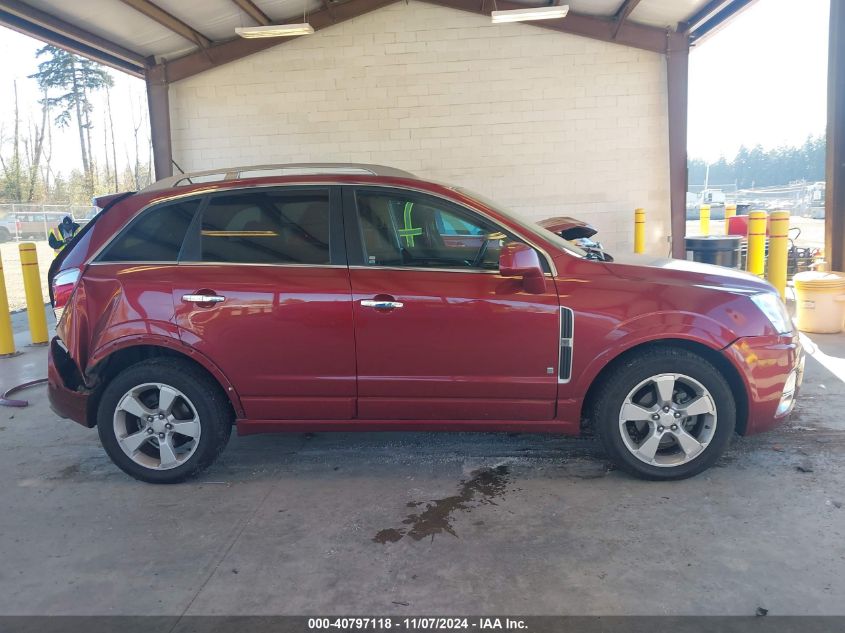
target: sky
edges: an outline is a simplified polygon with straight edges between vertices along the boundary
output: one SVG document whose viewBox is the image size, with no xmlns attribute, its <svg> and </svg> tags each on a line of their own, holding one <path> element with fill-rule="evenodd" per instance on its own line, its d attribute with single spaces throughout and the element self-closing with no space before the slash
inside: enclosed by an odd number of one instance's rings
<svg viewBox="0 0 845 633">
<path fill-rule="evenodd" d="M 824 134 L 826 120 L 826 73 L 829 0 L 758 0 L 720 31 L 694 47 L 690 55 L 688 155 L 714 162 L 722 155 L 732 159 L 740 145 L 774 147 L 784 144 L 799 145 L 810 135 Z M 26 78 L 38 68 L 35 53 L 42 43 L 0 26 L 0 59 L 7 60 L 0 68 L 0 122 L 10 122 L 12 110 L 12 82 L 17 79 L 23 124 L 38 118 L 38 91 L 34 80 Z M 118 143 L 118 161 L 122 163 L 133 153 L 133 117 L 144 119 L 144 138 L 148 136 L 143 82 L 117 71 L 111 71 L 115 79 L 112 100 L 115 131 Z M 64 172 L 80 164 L 78 142 L 72 126 L 54 135 L 54 168 Z M 103 154 L 102 129 L 94 131 L 94 153 Z M 95 99 L 96 107 L 102 112 L 104 94 Z"/>
<path fill-rule="evenodd" d="M 759 143 L 768 149 L 782 144 L 799 145 L 811 134 L 824 134 L 826 123 L 826 97 L 829 0 L 758 0 L 721 30 L 694 47 L 690 54 L 688 148 L 688 156 L 715 162 L 721 154 L 731 160 L 741 145 L 753 146 Z"/>
<path fill-rule="evenodd" d="M 4 128 L 3 132 L 8 138 L 14 115 L 13 81 L 17 83 L 21 126 L 40 123 L 41 110 L 38 101 L 41 95 L 35 80 L 27 77 L 37 71 L 38 63 L 45 58 L 37 59 L 35 54 L 45 43 L 0 26 L 0 58 L 7 61 L 0 65 L 0 123 Z M 143 122 L 139 140 L 142 146 L 149 142 L 148 118 L 144 82 L 119 71 L 107 68 L 115 82 L 111 92 L 112 112 L 117 148 L 117 159 L 121 169 L 126 164 L 134 161 L 134 120 Z M 52 169 L 66 174 L 73 168 L 81 168 L 81 156 L 75 120 L 62 130 L 53 129 L 53 154 L 51 164 Z M 103 129 L 101 125 L 93 130 L 92 143 L 98 164 L 103 164 L 104 146 Z M 92 99 L 95 109 L 95 124 L 101 120 L 96 113 L 105 113 L 105 92 L 98 92 Z M 141 161 L 146 162 L 149 155 L 141 149 Z"/>
</svg>

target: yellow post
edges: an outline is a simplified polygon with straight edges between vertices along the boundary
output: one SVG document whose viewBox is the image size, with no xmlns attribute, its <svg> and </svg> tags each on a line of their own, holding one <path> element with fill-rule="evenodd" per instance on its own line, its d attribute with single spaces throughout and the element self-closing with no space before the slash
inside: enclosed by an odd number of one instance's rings
<svg viewBox="0 0 845 633">
<path fill-rule="evenodd" d="M 2 264 L 2 260 L 0 260 L 0 357 L 15 355 L 15 347 L 6 288 Z"/>
<path fill-rule="evenodd" d="M 26 298 L 28 318 L 32 343 L 36 345 L 48 343 L 48 338 L 45 311 L 45 304 L 43 298 L 36 248 L 35 244 L 31 242 L 23 242 L 19 246 L 20 257 Z"/>
<path fill-rule="evenodd" d="M 767 215 L 766 211 L 753 211 L 749 213 L 748 234 L 747 271 L 758 276 L 763 276 L 765 267 L 765 253 L 766 237 Z"/>
<path fill-rule="evenodd" d="M 702 236 L 706 236 L 710 235 L 710 205 L 704 204 L 700 206 L 700 233 Z"/>
<path fill-rule="evenodd" d="M 729 218 L 736 216 L 736 204 L 726 204 L 725 209 L 725 234 L 728 235 L 729 233 Z"/>
<path fill-rule="evenodd" d="M 636 208 L 635 213 L 634 242 L 634 252 L 640 254 L 645 253 L 645 210 L 641 208 Z"/>
<path fill-rule="evenodd" d="M 767 275 L 767 279 L 778 291 L 782 299 L 785 299 L 785 292 L 787 277 L 788 235 L 790 220 L 790 215 L 788 211 L 774 211 L 771 216 L 769 228 L 769 241 Z"/>
</svg>

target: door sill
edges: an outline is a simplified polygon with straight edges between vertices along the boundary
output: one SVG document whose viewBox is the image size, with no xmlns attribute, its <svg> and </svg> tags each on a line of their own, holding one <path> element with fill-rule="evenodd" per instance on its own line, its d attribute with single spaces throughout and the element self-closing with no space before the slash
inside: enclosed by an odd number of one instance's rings
<svg viewBox="0 0 845 633">
<path fill-rule="evenodd" d="M 364 432 L 391 431 L 500 432 L 544 433 L 579 435 L 581 425 L 569 421 L 557 420 L 418 420 L 397 419 L 395 420 L 375 419 L 317 420 L 263 420 L 241 419 L 236 422 L 237 432 L 240 436 L 268 433 L 299 432 L 339 432 L 360 431 Z"/>
</svg>

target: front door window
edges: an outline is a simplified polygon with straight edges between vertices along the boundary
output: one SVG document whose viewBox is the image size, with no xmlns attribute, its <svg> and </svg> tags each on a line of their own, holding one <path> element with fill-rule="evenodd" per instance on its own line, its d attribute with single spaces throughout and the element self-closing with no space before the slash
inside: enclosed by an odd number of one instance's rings
<svg viewBox="0 0 845 633">
<path fill-rule="evenodd" d="M 432 198 L 397 192 L 390 193 L 359 191 L 356 196 L 356 205 L 363 249 L 364 261 L 366 265 L 497 270 L 499 253 L 503 245 L 511 239 L 486 219 Z"/>
</svg>

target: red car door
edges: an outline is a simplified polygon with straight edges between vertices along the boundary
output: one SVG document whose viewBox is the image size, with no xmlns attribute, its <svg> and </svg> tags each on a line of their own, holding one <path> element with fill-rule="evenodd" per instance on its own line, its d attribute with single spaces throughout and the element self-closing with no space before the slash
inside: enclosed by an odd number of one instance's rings
<svg viewBox="0 0 845 633">
<path fill-rule="evenodd" d="M 503 243 L 513 238 L 480 214 L 437 197 L 397 189 L 379 188 L 350 188 L 343 194 L 354 313 L 358 378 L 358 417 L 368 419 L 471 420 L 545 420 L 554 418 L 558 379 L 560 328 L 559 303 L 554 284 L 549 279 L 544 293 L 528 294 L 520 281 L 498 275 L 498 253 Z"/>
<path fill-rule="evenodd" d="M 200 213 L 200 217 L 185 246 L 174 294 L 176 317 L 182 339 L 215 362 L 238 391 L 248 419 L 352 419 L 356 394 L 354 345 L 350 289 L 345 256 L 338 190 L 324 187 L 255 188 L 212 194 Z"/>
</svg>

